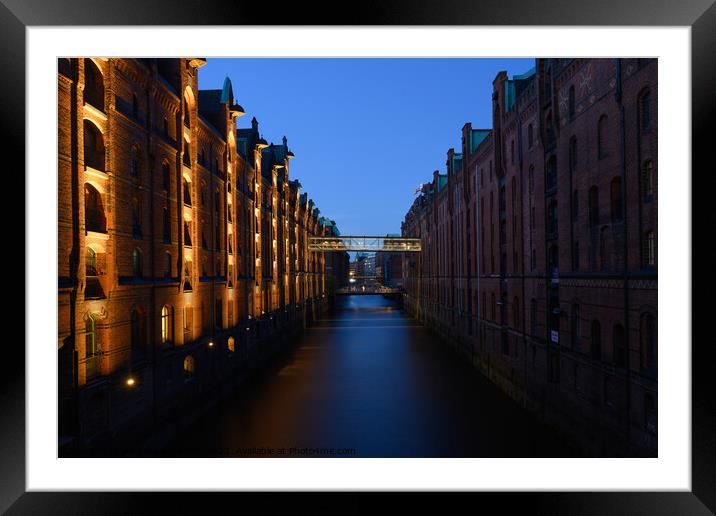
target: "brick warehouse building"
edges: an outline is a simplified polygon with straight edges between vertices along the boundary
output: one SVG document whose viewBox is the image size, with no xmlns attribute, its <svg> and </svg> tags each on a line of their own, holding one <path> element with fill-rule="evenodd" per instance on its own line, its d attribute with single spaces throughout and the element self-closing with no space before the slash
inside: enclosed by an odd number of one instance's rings
<svg viewBox="0 0 716 516">
<path fill-rule="evenodd" d="M 462 151 L 448 150 L 445 175 L 436 171 L 431 182 L 424 184 L 403 222 L 402 236 L 422 238 L 423 253 L 405 255 L 404 279 L 406 308 L 453 343 L 480 371 L 522 405 L 534 411 L 566 436 L 573 436 L 589 455 L 657 455 L 657 59 L 537 59 L 533 70 L 510 79 L 504 71 L 493 80 L 492 129 L 462 128 Z"/>
<path fill-rule="evenodd" d="M 260 136 L 255 118 L 249 129 L 237 129 L 235 121 L 245 113 L 234 99 L 231 81 L 226 78 L 222 89 L 198 91 L 198 69 L 206 63 L 203 59 L 133 59 L 71 58 L 58 61 L 58 338 L 60 454 L 86 453 L 90 450 L 130 447 L 152 431 L 181 428 L 246 375 L 249 365 L 270 351 L 290 332 L 297 331 L 325 309 L 325 255 L 307 251 L 308 238 L 329 231 L 318 210 L 296 180 L 289 180 L 290 153 L 285 136 L 281 144 L 269 144 Z"/>
</svg>

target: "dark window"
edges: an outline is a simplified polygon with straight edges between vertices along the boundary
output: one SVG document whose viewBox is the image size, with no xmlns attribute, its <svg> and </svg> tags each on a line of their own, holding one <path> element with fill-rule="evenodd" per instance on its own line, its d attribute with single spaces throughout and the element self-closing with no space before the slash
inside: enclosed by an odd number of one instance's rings
<svg viewBox="0 0 716 516">
<path fill-rule="evenodd" d="M 85 200 L 85 230 L 102 233 L 106 233 L 106 220 L 104 212 L 102 198 L 98 191 L 91 184 L 86 183 L 84 188 Z"/>
<path fill-rule="evenodd" d="M 611 211 L 611 218 L 612 222 L 623 222 L 623 204 L 621 179 L 617 177 L 611 181 L 610 191 Z"/>
<path fill-rule="evenodd" d="M 85 81 L 85 85 L 83 94 L 85 102 L 102 111 L 104 111 L 105 94 L 104 89 L 103 77 L 97 65 L 89 58 L 84 59 Z"/>
<path fill-rule="evenodd" d="M 572 266 L 574 271 L 578 271 L 580 266 L 580 264 L 579 243 L 576 241 L 573 245 L 573 253 L 572 258 L 573 262 Z"/>
<path fill-rule="evenodd" d="M 132 273 L 135 278 L 142 278 L 142 260 L 141 251 L 136 247 L 132 252 Z"/>
<path fill-rule="evenodd" d="M 85 338 L 86 376 L 89 379 L 95 377 L 99 372 L 100 361 L 99 363 L 100 352 L 96 328 L 96 319 L 91 315 L 86 319 L 85 334 Z"/>
<path fill-rule="evenodd" d="M 618 323 L 613 329 L 613 360 L 615 365 L 619 367 L 624 367 L 626 364 L 626 355 L 625 338 L 624 327 Z"/>
<path fill-rule="evenodd" d="M 132 98 L 132 114 L 133 118 L 138 119 L 139 117 L 139 113 L 138 100 L 136 94 L 133 93 Z"/>
<path fill-rule="evenodd" d="M 534 191 L 534 166 L 530 166 L 528 174 L 529 192 L 531 195 Z"/>
<path fill-rule="evenodd" d="M 105 147 L 102 134 L 93 123 L 86 120 L 83 122 L 84 156 L 84 162 L 85 166 L 93 168 L 100 171 L 105 171 Z"/>
<path fill-rule="evenodd" d="M 656 324 L 656 319 L 652 314 L 644 313 L 640 319 L 640 343 L 641 367 L 644 372 L 648 372 L 655 373 L 656 369 L 657 349 Z"/>
<path fill-rule="evenodd" d="M 576 351 L 581 351 L 581 312 L 579 304 L 572 304 L 571 319 L 572 345 L 572 349 Z"/>
<path fill-rule="evenodd" d="M 558 230 L 558 216 L 557 201 L 553 199 L 550 202 L 548 206 L 547 227 L 547 238 L 556 238 Z"/>
<path fill-rule="evenodd" d="M 166 251 L 165 256 L 165 261 L 164 276 L 168 278 L 171 277 L 172 271 L 172 258 L 170 253 Z"/>
<path fill-rule="evenodd" d="M 575 90 L 574 86 L 569 87 L 568 100 L 568 113 L 570 121 L 574 120 L 576 112 L 575 105 Z"/>
</svg>

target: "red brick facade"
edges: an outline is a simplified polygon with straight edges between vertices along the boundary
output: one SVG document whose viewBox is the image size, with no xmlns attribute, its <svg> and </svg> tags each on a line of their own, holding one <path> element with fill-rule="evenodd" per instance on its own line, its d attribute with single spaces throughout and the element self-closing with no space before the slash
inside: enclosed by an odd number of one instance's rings
<svg viewBox="0 0 716 516">
<path fill-rule="evenodd" d="M 402 236 L 422 238 L 423 252 L 405 257 L 406 308 L 450 339 L 483 373 L 511 396 L 575 438 L 593 455 L 656 455 L 657 445 L 657 93 L 657 61 L 653 59 L 536 59 L 534 71 L 509 79 L 503 71 L 493 81 L 491 129 L 462 128 L 462 152 L 448 151 L 446 174 L 434 173 L 433 182 L 425 184 L 403 222 Z"/>
<path fill-rule="evenodd" d="M 209 392 L 227 390 L 247 362 L 281 332 L 301 327 L 323 308 L 325 257 L 307 250 L 308 236 L 324 234 L 317 207 L 289 176 L 291 154 L 286 143 L 269 145 L 260 137 L 255 119 L 250 129 L 236 129 L 236 119 L 245 113 L 235 101 L 228 77 L 220 90 L 198 91 L 198 75 L 203 59 L 71 59 L 59 59 L 58 88 L 58 310 L 58 357 L 60 381 L 60 437 L 76 449 L 91 447 L 93 440 L 114 440 L 122 427 L 137 429 L 161 421 L 181 424 Z"/>
</svg>

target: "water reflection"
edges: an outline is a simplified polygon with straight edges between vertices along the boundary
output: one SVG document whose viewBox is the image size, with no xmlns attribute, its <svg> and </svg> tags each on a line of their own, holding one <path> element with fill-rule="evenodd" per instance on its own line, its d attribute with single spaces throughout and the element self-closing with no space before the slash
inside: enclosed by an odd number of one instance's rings
<svg viewBox="0 0 716 516">
<path fill-rule="evenodd" d="M 334 312 L 304 334 L 289 353 L 277 360 L 271 369 L 207 415 L 172 443 L 166 454 L 181 456 L 264 456 L 405 457 L 487 457 L 568 456 L 575 455 L 555 435 L 514 403 L 423 327 L 407 316 L 394 302 L 379 296 L 343 296 Z"/>
</svg>

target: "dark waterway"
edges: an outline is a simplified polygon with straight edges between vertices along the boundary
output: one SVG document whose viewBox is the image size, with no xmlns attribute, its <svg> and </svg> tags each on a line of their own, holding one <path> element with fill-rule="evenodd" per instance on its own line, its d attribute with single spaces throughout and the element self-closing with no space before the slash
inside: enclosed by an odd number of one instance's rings
<svg viewBox="0 0 716 516">
<path fill-rule="evenodd" d="M 167 456 L 384 457 L 555 457 L 576 455 L 552 430 L 543 425 L 499 390 L 428 330 L 406 315 L 395 303 L 380 296 L 339 296 L 336 310 L 300 337 L 295 345 L 232 398 L 220 404 L 172 442 L 163 455 Z"/>
</svg>

